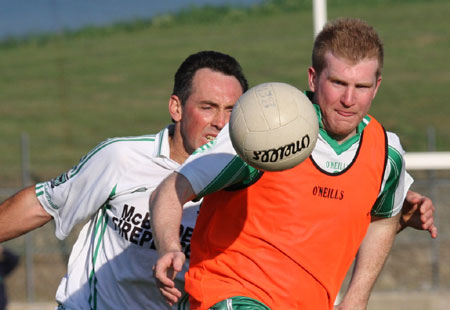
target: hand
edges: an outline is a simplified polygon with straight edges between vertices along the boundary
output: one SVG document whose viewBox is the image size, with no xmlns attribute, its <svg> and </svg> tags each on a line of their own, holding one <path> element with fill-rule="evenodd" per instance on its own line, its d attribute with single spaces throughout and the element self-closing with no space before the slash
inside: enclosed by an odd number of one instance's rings
<svg viewBox="0 0 450 310">
<path fill-rule="evenodd" d="M 398 232 L 405 228 L 409 226 L 416 229 L 421 230 L 427 230 L 430 234 L 432 238 L 436 238 L 438 234 L 437 228 L 434 224 L 434 214 L 435 208 L 430 198 L 423 196 L 417 192 L 409 191 L 408 192 L 403 205 L 401 212 L 400 225 Z"/>
<path fill-rule="evenodd" d="M 183 252 L 179 251 L 175 252 L 169 252 L 160 257 L 156 263 L 153 267 L 153 274 L 156 279 L 158 288 L 159 288 L 161 294 L 169 305 L 173 306 L 172 305 L 177 302 L 179 298 L 181 298 L 182 294 L 175 286 L 174 280 L 177 273 L 181 271 L 186 258 Z"/>
</svg>

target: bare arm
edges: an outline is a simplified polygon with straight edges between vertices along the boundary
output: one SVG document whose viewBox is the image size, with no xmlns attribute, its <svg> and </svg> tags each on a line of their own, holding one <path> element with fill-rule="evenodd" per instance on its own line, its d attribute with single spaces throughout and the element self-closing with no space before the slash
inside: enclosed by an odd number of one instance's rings
<svg viewBox="0 0 450 310">
<path fill-rule="evenodd" d="M 425 230 L 429 232 L 432 238 L 436 238 L 438 234 L 438 230 L 434 223 L 434 214 L 435 208 L 432 203 L 431 199 L 416 192 L 408 191 L 407 195 L 403 204 L 400 220 L 397 227 L 397 232 L 401 231 L 408 226 L 420 230 Z"/>
<path fill-rule="evenodd" d="M 351 281 L 348 290 L 341 303 L 334 308 L 337 310 L 365 310 L 374 284 L 387 258 L 396 234 L 397 224 L 399 220 L 399 215 L 392 218 L 373 218 L 372 222 L 369 226 L 367 233 L 359 249 L 356 259 Z"/>
<path fill-rule="evenodd" d="M 53 218 L 44 210 L 36 196 L 34 186 L 30 186 L 22 190 L 9 198 L 0 205 L 0 242 L 15 238 L 47 223 Z"/>
<path fill-rule="evenodd" d="M 176 302 L 181 296 L 181 292 L 176 288 L 173 280 L 178 272 L 181 270 L 185 260 L 185 256 L 181 249 L 179 238 L 179 232 L 182 214 L 182 210 L 184 203 L 194 198 L 195 194 L 188 180 L 182 175 L 178 173 L 171 173 L 157 188 L 150 197 L 150 209 L 152 230 L 159 256 L 159 258 L 153 269 L 160 291 L 170 305 Z"/>
</svg>

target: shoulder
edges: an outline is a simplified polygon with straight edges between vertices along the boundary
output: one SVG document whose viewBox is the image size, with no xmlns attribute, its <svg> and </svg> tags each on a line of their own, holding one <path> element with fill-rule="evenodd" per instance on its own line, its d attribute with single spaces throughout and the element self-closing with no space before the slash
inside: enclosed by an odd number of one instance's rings
<svg viewBox="0 0 450 310">
<path fill-rule="evenodd" d="M 110 159 L 127 157 L 132 156 L 136 153 L 140 153 L 144 152 L 151 155 L 154 148 L 159 135 L 142 135 L 144 136 L 120 137 L 110 138 L 100 143 L 89 152 L 85 157 L 101 156 L 106 159 Z"/>
<path fill-rule="evenodd" d="M 228 123 L 220 132 L 216 139 L 204 145 L 195 151 L 181 166 L 177 171 L 185 176 L 190 183 L 194 191 L 199 197 L 226 187 L 238 181 L 246 167 L 245 162 L 238 157 L 232 145 L 229 136 Z"/>
<path fill-rule="evenodd" d="M 381 126 L 386 133 L 389 148 L 392 148 L 400 153 L 404 153 L 403 149 L 401 145 L 399 137 L 394 133 L 389 131 L 385 130 L 381 123 L 375 118 L 371 115 L 366 115 L 358 126 L 358 131 L 363 131 L 366 126 L 370 123 L 377 124 L 377 126 Z"/>
<path fill-rule="evenodd" d="M 393 148 L 399 151 L 404 153 L 404 151 L 403 149 L 399 138 L 395 133 L 387 131 L 388 145 Z"/>
<path fill-rule="evenodd" d="M 401 166 L 405 152 L 401 144 L 399 137 L 395 133 L 385 130 L 387 139 L 388 149 L 388 164 L 396 163 Z M 370 123 L 377 123 L 382 126 L 373 116 L 366 116 L 363 120 L 359 126 L 362 131 L 366 125 Z"/>
<path fill-rule="evenodd" d="M 88 169 L 89 171 L 106 169 L 107 167 L 117 169 L 121 167 L 126 167 L 130 163 L 139 162 L 141 158 L 152 156 L 157 135 L 143 135 L 145 136 L 125 137 L 117 137 L 107 139 L 100 143 L 81 158 L 78 164 L 71 169 L 69 176 L 74 175 L 81 171 Z"/>
<path fill-rule="evenodd" d="M 401 174 L 404 169 L 404 161 L 403 157 L 405 153 L 400 141 L 399 137 L 395 133 L 388 131 L 383 128 L 386 133 L 387 141 L 387 156 L 385 176 L 388 176 L 388 179 L 395 180 L 399 178 Z M 366 116 L 363 120 L 360 125 L 360 129 L 363 129 L 367 124 L 372 123 L 378 123 L 380 127 L 382 125 L 371 116 Z"/>
<path fill-rule="evenodd" d="M 405 153 L 401 145 L 399 137 L 395 134 L 391 132 L 387 132 L 388 142 L 388 158 L 381 191 L 379 197 L 372 210 L 372 215 L 384 217 L 390 217 L 399 213 L 402 207 L 403 201 L 411 183 L 408 179 L 408 176 L 405 169 L 404 154 Z"/>
<path fill-rule="evenodd" d="M 405 153 L 405 152 L 402 146 L 399 138 L 396 134 L 391 132 L 387 132 L 388 142 L 388 158 L 390 163 L 396 165 L 400 167 L 402 167 L 403 163 L 403 157 Z"/>
</svg>

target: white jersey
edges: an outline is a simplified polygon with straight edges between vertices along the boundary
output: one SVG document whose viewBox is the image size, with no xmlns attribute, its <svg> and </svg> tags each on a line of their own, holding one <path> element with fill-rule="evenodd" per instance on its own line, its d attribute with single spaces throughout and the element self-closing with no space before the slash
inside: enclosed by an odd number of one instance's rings
<svg viewBox="0 0 450 310">
<path fill-rule="evenodd" d="M 60 239 L 64 239 L 76 224 L 89 219 L 82 229 L 70 255 L 67 273 L 60 283 L 56 296 L 60 309 L 105 309 L 109 310 L 140 309 L 171 309 L 162 299 L 152 273 L 152 267 L 158 258 L 154 243 L 150 225 L 149 208 L 149 196 L 162 180 L 176 169 L 180 165 L 169 158 L 168 127 L 155 135 L 109 139 L 100 144 L 81 159 L 80 163 L 56 179 L 36 185 L 36 195 L 47 212 L 54 217 L 56 225 L 56 236 Z M 190 241 L 200 203 L 191 203 L 185 204 L 180 232 L 180 240 L 187 258 L 190 256 Z M 176 278 L 177 286 L 184 293 L 184 273 L 188 267 L 188 259 L 183 270 Z M 173 309 L 184 309 L 184 300 L 179 305 L 175 305 Z"/>
<path fill-rule="evenodd" d="M 251 183 L 258 177 L 259 173 L 256 169 L 250 167 L 240 160 L 232 146 L 229 136 L 228 124 L 220 133 L 216 140 L 210 142 L 202 147 L 189 157 L 177 171 L 182 174 L 188 179 L 198 198 L 230 186 L 239 186 Z M 372 207 L 372 215 L 382 217 L 392 217 L 400 212 L 407 192 L 413 181 L 410 175 L 406 173 L 403 157 L 404 151 L 397 136 L 392 133 L 388 132 L 388 158 L 383 181 L 376 204 Z M 329 136 L 321 127 L 316 145 L 311 155 L 320 168 L 330 173 L 342 171 L 353 161 L 359 146 L 360 134 L 370 121 L 370 117 L 366 116 L 358 127 L 358 134 L 343 143 L 339 144 Z M 315 106 L 320 120 L 320 110 Z M 217 156 L 209 156 L 214 153 Z"/>
</svg>

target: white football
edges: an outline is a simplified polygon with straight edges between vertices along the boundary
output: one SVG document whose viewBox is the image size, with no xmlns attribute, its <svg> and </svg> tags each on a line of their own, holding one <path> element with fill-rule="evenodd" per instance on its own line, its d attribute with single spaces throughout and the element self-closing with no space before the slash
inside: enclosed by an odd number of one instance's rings
<svg viewBox="0 0 450 310">
<path fill-rule="evenodd" d="M 279 171 L 291 168 L 308 158 L 316 144 L 318 133 L 318 120 L 316 112 L 311 102 L 304 93 L 289 84 L 276 82 L 260 84 L 251 88 L 239 98 L 232 111 L 229 126 L 231 141 L 238 155 L 250 165 L 260 170 L 273 171 Z"/>
</svg>

